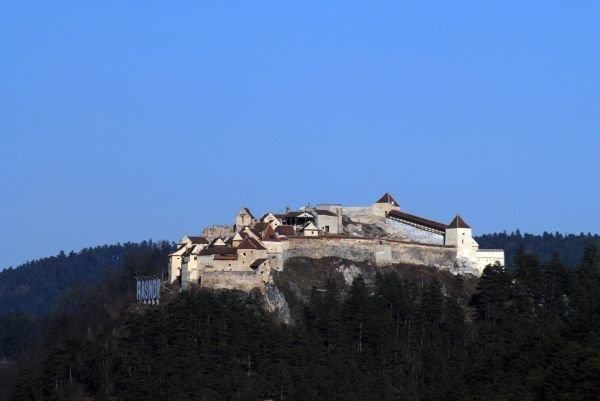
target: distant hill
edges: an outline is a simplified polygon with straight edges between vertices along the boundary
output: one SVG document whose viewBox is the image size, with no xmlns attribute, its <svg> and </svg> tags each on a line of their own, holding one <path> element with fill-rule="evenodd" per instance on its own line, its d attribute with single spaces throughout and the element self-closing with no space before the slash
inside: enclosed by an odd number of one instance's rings
<svg viewBox="0 0 600 401">
<path fill-rule="evenodd" d="M 496 233 L 483 235 L 475 238 L 481 248 L 492 249 L 504 249 L 506 253 L 506 263 L 509 268 L 514 267 L 514 257 L 519 249 L 523 248 L 525 252 L 539 257 L 542 262 L 546 262 L 552 259 L 555 254 L 558 255 L 562 263 L 571 268 L 576 267 L 580 262 L 586 248 L 594 244 L 600 243 L 600 236 L 596 234 L 595 235 L 582 233 L 578 235 L 570 234 L 564 235 L 560 233 L 549 233 L 545 232 L 541 235 L 527 234 L 521 234 L 519 230 L 509 234 L 505 233 Z"/>
<path fill-rule="evenodd" d="M 15 313 L 23 313 L 41 316 L 47 314 L 52 310 L 60 296 L 75 286 L 93 285 L 100 281 L 108 273 L 118 271 L 123 265 L 123 256 L 129 252 L 159 248 L 171 248 L 171 244 L 165 242 L 157 243 L 150 241 L 145 241 L 140 243 L 130 243 L 100 246 L 66 254 L 62 251 L 59 255 L 28 262 L 17 267 L 4 270 L 0 272 L 0 316 Z"/>
<path fill-rule="evenodd" d="M 296 258 L 274 285 L 286 284 L 299 302 L 294 325 L 283 325 L 260 306 L 260 297 L 238 292 L 194 288 L 181 294 L 165 293 L 159 305 L 136 305 L 125 285 L 134 266 L 145 266 L 155 250 L 125 256 L 124 271 L 84 293 L 71 292 L 40 327 L 41 339 L 13 364 L 0 371 L 0 398 L 15 401 L 46 400 L 135 400 L 152 401 L 175 400 L 317 400 L 330 401 L 431 400 L 529 400 L 534 401 L 597 400 L 600 389 L 600 247 L 587 248 L 577 268 L 567 269 L 559 263 L 540 264 L 536 257 L 520 253 L 515 270 L 508 271 L 499 266 L 487 267 L 479 281 L 427 267 L 407 266 L 370 272 L 371 266 L 332 258 Z M 21 343 L 7 340 L 8 352 L 24 348 Z M 14 327 L 26 327 L 26 322 L 11 322 Z M 351 279 L 349 273 L 365 273 Z M 477 286 L 474 292 L 469 285 L 471 281 Z"/>
<path fill-rule="evenodd" d="M 48 314 L 54 307 L 60 296 L 75 286 L 83 286 L 96 284 L 109 272 L 116 272 L 122 268 L 124 255 L 129 252 L 135 252 L 154 249 L 164 249 L 165 256 L 173 248 L 172 243 L 145 241 L 140 243 L 130 243 L 98 246 L 93 248 L 86 248 L 78 252 L 65 253 L 25 263 L 15 268 L 10 268 L 0 272 L 0 316 L 15 313 L 23 313 L 41 316 Z M 558 254 L 562 262 L 569 267 L 575 267 L 580 261 L 587 246 L 600 242 L 600 236 L 588 234 L 570 235 L 545 233 L 541 235 L 523 234 L 518 231 L 511 233 L 496 233 L 483 235 L 475 238 L 482 248 L 502 248 L 506 250 L 507 264 L 511 268 L 516 253 L 521 247 L 527 252 L 538 256 L 542 262 L 552 259 L 554 254 Z M 164 265 L 166 269 L 167 261 L 163 260 Z"/>
</svg>

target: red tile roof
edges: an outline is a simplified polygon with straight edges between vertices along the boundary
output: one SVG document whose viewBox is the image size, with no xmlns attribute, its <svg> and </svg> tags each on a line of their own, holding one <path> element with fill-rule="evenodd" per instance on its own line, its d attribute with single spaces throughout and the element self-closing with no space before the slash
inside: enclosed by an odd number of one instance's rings
<svg viewBox="0 0 600 401">
<path fill-rule="evenodd" d="M 331 211 L 322 209 L 315 209 L 314 211 L 319 215 L 336 216 L 337 218 L 337 214 Z"/>
<path fill-rule="evenodd" d="M 237 253 L 236 249 L 228 246 L 221 245 L 218 245 L 214 246 L 209 246 L 205 248 L 200 251 L 199 255 L 236 255 Z"/>
<path fill-rule="evenodd" d="M 252 228 L 255 232 L 261 233 L 268 229 L 270 227 L 271 227 L 270 223 L 264 222 L 259 222 L 255 224 L 254 225 Z"/>
<path fill-rule="evenodd" d="M 237 249 L 251 249 L 264 250 L 266 249 L 260 242 L 255 239 L 251 237 L 248 237 L 242 241 L 238 246 Z"/>
<path fill-rule="evenodd" d="M 436 230 L 441 231 L 445 231 L 446 227 L 445 224 L 434 221 L 410 214 L 396 210 L 392 210 L 388 213 L 388 217 L 399 220 L 403 220 L 419 225 Z"/>
<path fill-rule="evenodd" d="M 208 244 L 209 242 L 207 238 L 200 236 L 187 236 L 193 244 Z"/>
<path fill-rule="evenodd" d="M 388 203 L 393 205 L 394 206 L 399 206 L 398 202 L 388 193 L 385 193 L 380 199 L 375 202 L 378 203 Z"/>
<path fill-rule="evenodd" d="M 274 229 L 277 234 L 288 236 L 292 236 L 296 235 L 295 227 L 291 225 L 280 225 Z"/>
<path fill-rule="evenodd" d="M 457 228 L 467 228 L 467 229 L 471 228 L 461 217 L 460 215 L 456 215 L 456 216 L 453 220 L 448 226 L 448 228 L 454 229 Z"/>
</svg>

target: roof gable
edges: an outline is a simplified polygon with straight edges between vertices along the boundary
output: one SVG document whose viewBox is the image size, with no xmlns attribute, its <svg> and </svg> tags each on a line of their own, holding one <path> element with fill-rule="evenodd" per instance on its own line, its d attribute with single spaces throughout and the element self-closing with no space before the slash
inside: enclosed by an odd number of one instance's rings
<svg viewBox="0 0 600 401">
<path fill-rule="evenodd" d="M 274 220 L 280 222 L 278 217 L 273 214 L 272 212 L 268 212 L 262 216 L 260 220 L 264 222 L 270 222 Z"/>
<path fill-rule="evenodd" d="M 209 246 L 221 246 L 226 245 L 223 239 L 217 237 L 210 242 Z"/>
<path fill-rule="evenodd" d="M 311 222 L 309 222 L 303 226 L 301 230 L 303 231 L 310 230 L 314 230 L 318 231 L 318 228 Z"/>
<path fill-rule="evenodd" d="M 252 219 L 254 219 L 254 217 L 248 208 L 244 207 L 243 208 L 242 207 L 238 213 L 238 215 L 247 214 Z"/>
<path fill-rule="evenodd" d="M 471 227 L 462 219 L 460 215 L 457 214 L 453 221 L 449 224 L 447 228 L 450 229 L 454 229 L 461 228 L 470 229 Z"/>
<path fill-rule="evenodd" d="M 262 250 L 266 249 L 260 242 L 255 239 L 251 237 L 248 237 L 242 241 L 238 246 L 237 249 L 253 249 Z"/>
<path fill-rule="evenodd" d="M 200 236 L 187 236 L 187 237 L 191 242 L 193 244 L 208 244 L 209 242 L 207 238 Z"/>
<path fill-rule="evenodd" d="M 376 203 L 387 203 L 398 207 L 399 205 L 397 201 L 393 198 L 391 194 L 387 193 L 385 193 L 380 199 L 375 202 Z"/>
</svg>

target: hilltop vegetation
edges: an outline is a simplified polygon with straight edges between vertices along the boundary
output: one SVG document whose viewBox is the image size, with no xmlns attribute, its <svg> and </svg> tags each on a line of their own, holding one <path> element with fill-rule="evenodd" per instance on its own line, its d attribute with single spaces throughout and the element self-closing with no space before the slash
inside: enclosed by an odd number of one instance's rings
<svg viewBox="0 0 600 401">
<path fill-rule="evenodd" d="M 452 277 L 448 273 L 422 267 L 397 266 L 394 272 L 379 274 L 372 266 L 336 260 L 296 260 L 276 278 L 278 287 L 293 304 L 289 305 L 295 325 L 284 325 L 261 308 L 259 296 L 199 291 L 176 296 L 165 293 L 162 306 L 149 308 L 132 307 L 134 274 L 161 274 L 172 246 L 166 243 L 145 243 L 101 247 L 33 262 L 0 275 L 0 289 L 28 284 L 34 301 L 27 313 L 6 314 L 0 317 L 0 395 L 0 400 L 206 400 L 321 399 L 368 400 L 372 399 L 445 400 L 592 400 L 600 391 L 600 250 L 593 246 L 583 253 L 582 243 L 595 243 L 597 236 L 567 236 L 562 246 L 558 235 L 533 236 L 516 234 L 482 236 L 515 250 L 510 270 L 490 266 L 480 280 Z M 557 255 L 566 250 L 583 256 L 575 263 L 567 267 Z M 361 273 L 348 287 L 346 273 L 351 266 Z M 43 280 L 26 278 L 47 268 L 47 291 Z M 0 294 L 6 304 L 22 299 L 8 291 Z M 556 240 L 556 253 L 543 243 Z M 541 259 L 527 251 L 541 248 Z M 46 298 L 52 306 L 38 308 Z M 68 277 L 57 278 L 65 268 Z M 300 274 L 309 271 L 313 281 Z"/>
<path fill-rule="evenodd" d="M 548 262 L 557 256 L 562 263 L 569 267 L 574 267 L 580 262 L 586 248 L 595 244 L 600 243 L 600 235 L 594 235 L 581 233 L 577 235 L 573 234 L 549 233 L 545 232 L 541 235 L 527 234 L 522 234 L 517 230 L 509 234 L 505 232 L 501 233 L 486 234 L 475 238 L 481 248 L 496 249 L 504 249 L 506 258 L 507 267 L 514 268 L 515 257 L 520 249 L 528 253 L 536 255 L 544 262 Z"/>
<path fill-rule="evenodd" d="M 66 254 L 62 252 L 58 255 L 28 262 L 16 267 L 0 271 L 0 316 L 18 313 L 37 316 L 45 316 L 54 308 L 58 299 L 75 286 L 95 285 L 108 273 L 115 273 L 121 270 L 125 253 L 141 250 L 159 248 L 160 252 L 167 253 L 174 248 L 172 243 L 145 241 L 140 243 L 131 243 L 100 246 Z M 551 234 L 546 233 L 542 235 L 522 234 L 518 231 L 508 234 L 504 233 L 488 234 L 476 238 L 482 248 L 502 248 L 506 250 L 507 265 L 512 268 L 515 255 L 519 249 L 539 256 L 542 261 L 548 262 L 557 254 L 563 264 L 570 268 L 579 264 L 585 248 L 600 241 L 600 236 L 588 234 L 573 235 Z M 163 270 L 159 269 L 156 274 L 161 274 Z M 167 263 L 165 258 L 164 270 Z"/>
<path fill-rule="evenodd" d="M 0 315 L 19 313 L 37 316 L 47 315 L 55 306 L 58 299 L 68 291 L 77 286 L 95 285 L 108 274 L 118 273 L 123 266 L 124 254 L 155 249 L 159 252 L 168 252 L 173 246 L 165 242 L 155 243 L 151 241 L 144 241 L 140 243 L 130 243 L 100 246 L 66 254 L 62 251 L 58 255 L 24 263 L 16 268 L 11 268 L 0 271 Z M 166 269 L 166 258 L 164 266 Z"/>
<path fill-rule="evenodd" d="M 312 290 L 299 320 L 292 326 L 281 324 L 263 311 L 254 297 L 225 292 L 195 291 L 177 296 L 157 307 L 128 306 L 132 295 L 119 281 L 108 280 L 85 297 L 74 293 L 44 325 L 44 340 L 22 360 L 13 400 L 265 400 L 395 400 L 596 400 L 600 387 L 600 247 L 589 248 L 576 269 L 566 269 L 557 258 L 543 265 L 536 257 L 522 252 L 516 255 L 514 272 L 498 267 L 487 267 L 473 294 L 460 276 L 448 281 L 435 271 L 427 276 L 377 274 L 371 283 L 358 275 L 350 287 L 340 287 L 333 279 L 325 279 L 323 287 Z M 126 265 L 136 268 L 134 257 Z"/>
</svg>

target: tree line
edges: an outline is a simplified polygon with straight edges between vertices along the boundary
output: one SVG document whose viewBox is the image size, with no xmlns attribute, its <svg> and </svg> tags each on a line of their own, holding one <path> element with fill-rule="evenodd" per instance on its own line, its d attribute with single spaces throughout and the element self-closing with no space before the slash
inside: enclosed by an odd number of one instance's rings
<svg viewBox="0 0 600 401">
<path fill-rule="evenodd" d="M 488 265 L 473 292 L 466 291 L 465 279 L 459 276 L 444 286 L 435 274 L 425 280 L 381 272 L 372 283 L 358 275 L 349 288 L 338 288 L 333 280 L 328 280 L 323 288 L 313 288 L 302 317 L 292 325 L 284 325 L 263 311 L 256 297 L 229 292 L 193 291 L 179 295 L 157 307 L 132 306 L 127 280 L 106 280 L 89 294 L 72 293 L 44 325 L 45 339 L 20 361 L 17 379 L 12 395 L 14 400 L 317 400 L 597 400 L 600 391 L 600 247 L 589 247 L 575 268 L 568 269 L 557 256 L 545 262 L 525 251 L 515 253 L 513 269 Z M 123 271 L 158 268 L 164 255 L 158 250 L 138 253 L 125 262 Z"/>
<path fill-rule="evenodd" d="M 557 232 L 553 233 L 545 232 L 540 235 L 531 234 L 527 233 L 523 234 L 518 230 L 510 233 L 503 232 L 499 233 L 486 234 L 475 238 L 481 248 L 494 249 L 504 249 L 508 268 L 514 268 L 515 257 L 520 250 L 536 255 L 540 258 L 542 262 L 548 262 L 558 255 L 561 262 L 567 266 L 573 267 L 578 265 L 586 249 L 592 245 L 600 243 L 600 235 L 588 233 L 572 234 L 564 234 Z"/>
</svg>

